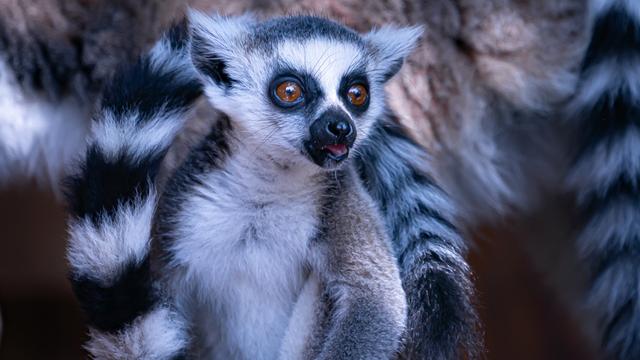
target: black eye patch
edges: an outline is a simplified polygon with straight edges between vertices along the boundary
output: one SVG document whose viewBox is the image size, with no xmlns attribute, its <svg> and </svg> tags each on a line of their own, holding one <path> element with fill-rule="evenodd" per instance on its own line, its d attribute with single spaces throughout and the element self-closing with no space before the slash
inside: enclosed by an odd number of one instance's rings
<svg viewBox="0 0 640 360">
<path fill-rule="evenodd" d="M 267 91 L 269 97 L 274 105 L 283 110 L 291 111 L 302 110 L 309 113 L 313 113 L 313 109 L 316 104 L 318 99 L 322 96 L 322 92 L 315 78 L 310 75 L 293 70 L 285 69 L 279 70 L 269 83 Z"/>
</svg>

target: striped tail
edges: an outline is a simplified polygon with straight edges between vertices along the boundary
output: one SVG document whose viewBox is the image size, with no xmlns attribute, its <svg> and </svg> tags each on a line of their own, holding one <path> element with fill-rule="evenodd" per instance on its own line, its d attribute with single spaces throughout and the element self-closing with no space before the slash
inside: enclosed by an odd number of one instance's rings
<svg viewBox="0 0 640 360">
<path fill-rule="evenodd" d="M 640 1 L 633 0 L 594 1 L 594 24 L 592 36 L 583 65 L 581 84 L 571 109 L 573 118 L 580 130 L 580 147 L 569 177 L 569 184 L 578 195 L 578 203 L 586 221 L 577 241 L 581 253 L 591 266 L 592 274 L 587 304 L 596 312 L 604 350 L 616 359 L 640 359 Z"/>
<path fill-rule="evenodd" d="M 478 328 L 478 319 L 472 301 L 474 291 L 470 277 L 470 269 L 465 259 L 467 246 L 452 223 L 454 216 L 453 202 L 434 182 L 428 175 L 428 159 L 425 151 L 408 138 L 399 126 L 390 122 L 382 122 L 376 127 L 359 157 L 358 168 L 366 187 L 378 205 L 384 217 L 399 265 L 409 307 L 406 347 L 402 355 L 402 359 L 455 359 L 460 357 L 459 351 L 464 350 L 468 358 L 475 358 L 481 346 Z"/>
<path fill-rule="evenodd" d="M 95 116 L 87 152 L 76 174 L 68 179 L 67 192 L 71 215 L 68 254 L 73 289 L 88 318 L 91 338 L 86 347 L 93 357 L 103 359 L 173 359 L 183 355 L 187 344 L 184 327 L 176 314 L 161 296 L 152 279 L 149 256 L 152 224 L 158 194 L 154 182 L 164 156 L 183 124 L 186 113 L 202 91 L 188 60 L 186 27 L 181 24 L 162 38 L 149 54 L 141 59 L 134 65 L 119 72 L 105 92 L 100 111 Z"/>
</svg>

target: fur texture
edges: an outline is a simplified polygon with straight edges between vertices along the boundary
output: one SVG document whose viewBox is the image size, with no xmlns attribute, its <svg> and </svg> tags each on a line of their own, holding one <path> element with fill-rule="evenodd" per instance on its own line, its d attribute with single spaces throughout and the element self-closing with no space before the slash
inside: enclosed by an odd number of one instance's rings
<svg viewBox="0 0 640 360">
<path fill-rule="evenodd" d="M 89 106 L 79 100 L 70 98 L 54 101 L 43 99 L 37 94 L 23 88 L 5 60 L 0 53 L 0 186 L 5 186 L 9 183 L 34 177 L 43 185 L 52 186 L 60 179 L 63 170 L 84 146 L 84 139 L 88 129 Z"/>
<path fill-rule="evenodd" d="M 184 355 L 178 351 L 187 347 L 188 342 L 186 326 L 175 313 L 164 306 L 160 306 L 135 319 L 131 324 L 115 333 L 107 333 L 92 329 L 89 334 L 90 339 L 86 345 L 87 351 L 96 359 L 179 359 Z"/>
<path fill-rule="evenodd" d="M 434 170 L 440 166 L 443 156 L 436 142 L 449 142 L 450 138 L 432 138 L 431 147 L 436 158 L 428 158 L 425 151 L 402 129 L 393 124 L 394 118 L 383 121 L 371 131 L 372 143 L 362 148 L 359 158 L 360 174 L 384 216 L 397 258 L 403 257 L 402 270 L 403 284 L 409 297 L 409 340 L 404 357 L 420 359 L 424 357 L 448 359 L 458 357 L 460 350 L 473 357 L 481 346 L 476 315 L 472 305 L 473 294 L 469 269 L 464 258 L 467 249 L 454 224 L 458 219 L 466 223 L 476 221 L 466 212 L 454 211 L 452 200 L 435 182 L 434 174 L 440 175 L 457 168 L 464 169 L 464 175 L 457 178 L 472 180 L 464 166 L 454 166 L 439 173 Z M 415 21 L 429 25 L 421 47 L 409 59 L 405 70 L 392 80 L 387 90 L 391 107 L 419 138 L 431 136 L 426 133 L 415 131 L 416 126 L 424 127 L 425 113 L 429 114 L 427 119 L 444 127 L 451 122 L 444 103 L 439 110 L 419 103 L 422 89 L 428 69 L 453 68 L 474 71 L 466 60 L 460 60 L 460 65 L 450 59 L 467 58 L 450 47 L 455 45 L 450 35 L 433 32 L 431 22 L 440 20 L 445 3 L 426 4 L 429 9 L 414 11 L 419 8 L 393 3 L 391 10 L 388 3 L 369 2 L 366 9 L 353 2 L 288 2 L 261 3 L 238 2 L 231 4 L 220 2 L 207 2 L 204 6 L 224 9 L 233 12 L 240 12 L 247 8 L 266 14 L 303 11 L 327 12 L 360 29 L 366 29 L 372 25 L 382 25 L 387 21 L 405 24 Z M 476 208 L 477 203 L 461 195 L 458 205 L 462 210 Z M 481 125 L 465 119 L 466 113 L 459 111 L 457 121 L 463 122 L 467 129 Z M 434 86 L 445 86 L 449 80 L 437 78 L 429 81 Z M 467 147 L 452 144 L 446 152 L 457 153 Z M 458 91 L 441 93 L 443 102 L 447 97 L 454 99 Z M 487 195 L 487 189 L 495 190 L 494 184 L 487 184 L 478 194 Z M 493 164 L 485 164 L 477 169 L 492 171 L 496 168 Z M 461 86 L 469 81 L 464 72 L 458 79 Z M 370 20 L 363 21 L 362 11 L 366 11 Z M 445 182 L 450 190 L 454 190 L 455 183 Z M 447 256 L 441 258 L 436 253 L 447 251 Z M 446 102 L 453 110 L 459 107 L 451 102 Z M 514 176 L 513 172 L 499 170 L 508 176 Z M 476 159 L 479 155 L 475 149 L 470 151 Z M 497 120 L 494 116 L 487 115 L 487 121 Z M 435 45 L 450 49 L 444 53 Z M 441 53 L 436 66 L 434 57 Z M 521 138 L 529 138 L 525 130 Z M 429 58 L 429 67 L 422 65 Z M 483 207 L 489 203 L 482 200 Z M 495 202 L 491 205 L 502 206 Z M 455 74 L 452 70 L 446 74 Z"/>
<path fill-rule="evenodd" d="M 466 225 L 492 220 L 515 209 L 527 209 L 535 206 L 541 190 L 557 187 L 563 181 L 557 169 L 566 163 L 562 135 L 547 120 L 575 91 L 578 67 L 588 38 L 587 6 L 583 0 L 507 1 L 495 0 L 477 1 L 456 0 L 416 1 L 368 1 L 364 8 L 359 0 L 341 1 L 258 1 L 195 0 L 194 6 L 236 13 L 248 10 L 269 14 L 308 12 L 328 14 L 360 30 L 389 23 L 425 25 L 426 31 L 418 50 L 412 54 L 403 70 L 389 85 L 389 104 L 399 122 L 406 126 L 419 143 L 433 155 L 430 171 L 457 203 L 459 220 Z"/>
<path fill-rule="evenodd" d="M 173 11 L 181 2 L 175 1 L 158 4 L 146 2 L 103 2 L 87 4 L 73 1 L 55 2 L 34 0 L 27 2 L 9 2 L 2 5 L 9 15 L 3 18 L 3 51 L 14 73 L 20 73 L 20 85 L 26 89 L 34 87 L 39 91 L 37 100 L 66 96 L 85 98 L 87 94 L 100 93 L 101 84 L 113 71 L 117 63 L 134 57 L 174 15 Z M 401 24 L 424 23 L 432 27 L 432 21 L 439 22 L 442 17 L 429 14 L 446 14 L 454 20 L 460 17 L 454 12 L 440 10 L 451 8 L 443 3 L 433 3 L 424 11 L 409 4 L 372 2 L 364 9 L 355 2 L 300 2 L 292 5 L 288 2 L 208 1 L 206 7 L 238 13 L 248 9 L 269 14 L 282 13 L 286 10 L 326 12 L 342 19 L 361 30 L 390 21 Z M 423 76 L 413 76 L 426 70 L 421 64 L 424 55 L 414 55 L 401 74 L 393 80 L 391 105 L 400 115 L 400 120 L 415 130 L 425 127 L 422 121 L 426 108 L 415 101 L 425 87 L 413 79 L 423 80 Z M 84 145 L 79 139 L 75 144 L 59 136 L 51 136 L 51 149 L 42 152 L 52 159 L 41 162 L 32 150 L 18 157 L 9 152 L 4 153 L 13 156 L 8 162 L 22 168 L 28 163 L 31 168 L 26 175 L 42 178 L 43 169 L 49 169 L 51 181 L 54 188 L 64 163 L 53 149 L 67 148 L 76 150 L 63 156 L 68 159 L 81 152 Z M 209 124 L 221 115 L 205 107 L 199 107 L 197 121 L 192 121 L 170 152 L 161 175 L 165 179 L 185 157 L 193 146 L 208 132 Z M 425 274 L 423 281 L 429 281 L 428 290 L 433 296 L 430 301 L 451 301 L 460 293 L 468 294 L 468 280 L 457 285 L 453 279 L 432 277 Z M 429 32 L 420 51 L 421 54 L 440 54 L 440 50 L 432 51 L 431 47 L 443 41 L 439 33 Z M 443 317 L 444 321 L 453 320 L 452 326 L 467 329 L 473 328 L 473 312 L 461 317 Z M 445 354 L 454 353 L 459 345 L 454 343 L 436 343 L 434 348 L 443 348 Z M 412 132 L 433 149 L 434 140 L 424 141 L 434 132 L 424 131 Z M 14 181 L 20 174 L 12 164 L 4 174 L 5 178 Z M 399 133 L 393 141 L 413 147 L 413 143 L 407 135 Z M 451 123 L 440 113 L 428 115 L 429 122 Z M 84 116 L 71 126 L 75 129 L 88 128 L 88 119 Z M 434 206 L 420 215 L 426 219 L 441 211 Z M 429 221 L 410 223 L 399 221 L 400 226 L 429 226 Z M 46 134 L 67 133 L 64 127 L 49 128 Z M 433 164 L 419 164 L 427 174 L 434 174 Z M 417 235 L 407 242 L 426 244 L 426 239 Z M 455 67 L 445 52 L 440 63 Z M 407 160 L 395 155 L 382 165 Z M 82 101 L 82 109 L 88 110 L 94 102 L 91 95 L 91 101 Z M 464 256 L 465 248 L 455 245 L 452 251 Z M 437 286 L 428 279 L 449 282 L 449 286 Z M 430 311 L 417 310 L 412 313 L 431 317 Z M 414 323 L 437 325 L 433 321 L 422 319 Z M 65 59 L 56 63 L 56 68 L 47 58 Z M 462 303 L 469 305 L 469 296 L 460 297 Z M 422 308 L 428 305 L 414 302 L 413 307 Z M 455 36 L 446 35 L 444 43 L 451 41 Z M 429 185 L 424 193 L 429 193 L 436 188 Z M 28 133 L 21 131 L 21 138 L 28 139 Z M 466 338 L 470 331 L 460 332 L 462 338 Z M 393 182 L 383 182 L 381 186 L 392 186 Z M 389 218 L 394 219 L 398 214 L 385 214 Z M 455 340 L 456 337 L 445 337 L 440 340 Z M 361 11 L 367 11 L 369 16 L 363 17 Z M 406 97 L 397 96 L 398 93 L 410 94 Z M 450 286 L 458 290 L 449 293 Z M 394 189 L 382 187 L 381 191 Z M 434 70 L 440 66 L 428 66 Z M 466 272 L 462 277 L 468 279 Z"/>
<path fill-rule="evenodd" d="M 590 24 L 615 2 L 604 0 L 592 2 L 594 16 L 589 19 L 585 1 L 463 1 L 369 1 L 365 8 L 360 1 L 246 1 L 203 0 L 194 2 L 199 6 L 238 14 L 248 9 L 270 14 L 292 11 L 322 11 L 362 30 L 389 22 L 426 24 L 428 30 L 421 46 L 390 85 L 390 104 L 398 118 L 433 155 L 433 161 L 419 165 L 436 178 L 454 198 L 460 224 L 469 225 L 507 213 L 514 208 L 534 209 L 539 188 L 555 188 L 564 183 L 565 167 L 570 166 L 569 184 L 586 200 L 597 191 L 615 186 L 617 173 L 632 178 L 636 168 L 633 130 L 624 131 L 615 142 L 583 139 L 578 160 L 564 159 L 573 138 L 556 119 L 555 110 L 578 88 L 577 97 L 570 110 L 580 127 L 589 121 L 580 113 L 612 89 L 618 88 L 622 77 L 633 88 L 632 79 L 637 77 L 632 66 L 614 66 L 603 63 L 578 72 L 589 41 Z M 81 53 L 93 54 L 89 49 L 103 49 L 86 58 L 108 62 L 134 54 L 128 50 L 111 52 L 107 45 L 122 39 L 110 28 L 111 20 L 97 21 L 93 32 L 78 30 L 75 24 L 86 24 L 86 20 L 76 22 L 68 19 L 92 19 L 93 11 L 76 13 L 68 3 L 31 1 L 37 18 L 47 15 L 51 19 L 27 23 L 40 26 L 56 24 L 43 30 L 13 25 L 24 18 L 21 8 L 25 2 L 2 4 L 13 8 L 2 22 L 5 29 L 28 29 L 27 36 L 8 36 L 9 41 L 48 38 L 42 42 L 50 53 L 59 55 L 70 46 L 54 29 L 60 28 L 94 45 Z M 586 226 L 580 242 L 584 258 L 595 264 L 610 244 L 628 244 L 624 241 L 598 241 L 600 235 L 625 240 L 635 231 L 632 206 L 616 203 L 615 209 L 596 212 Z M 5 148 L 33 149 L 20 154 L 17 150 L 4 151 L 5 164 L 19 164 L 0 168 L 0 177 L 13 179 L 19 174 L 59 174 L 60 155 L 45 162 L 37 160 L 43 144 L 50 144 L 42 154 L 59 154 L 63 143 L 54 136 L 52 141 L 27 141 L 34 136 L 20 136 L 20 144 L 4 141 Z M 24 71 L 22 83 L 47 83 L 55 96 L 61 88 L 78 88 L 83 94 L 87 83 L 84 75 L 61 75 L 88 68 L 74 63 L 77 56 L 58 56 L 60 68 L 43 72 L 42 80 L 33 80 L 37 71 Z M 13 60 L 4 60 L 11 67 L 22 62 L 27 70 L 41 63 L 37 45 L 23 46 L 34 51 L 15 52 Z M 625 289 L 605 286 L 595 304 L 610 304 L 615 313 L 619 299 L 629 298 Z M 443 281 L 436 276 L 424 276 L 425 293 L 433 296 L 448 294 L 439 284 L 449 280 L 454 272 L 442 271 Z M 195 141 L 184 134 L 183 141 L 173 148 L 168 163 L 179 164 Z M 189 134 L 200 139 L 208 130 L 208 120 L 189 123 Z M 623 330 L 608 343 L 615 349 L 632 348 Z M 23 127 L 13 118 L 5 123 L 12 140 L 21 128 L 34 129 L 29 123 Z M 404 223 L 392 213 L 384 213 L 387 221 L 411 227 L 430 222 Z M 142 10 L 140 18 L 161 23 L 156 16 L 165 13 Z M 633 17 L 637 10 L 632 0 L 618 2 Z M 47 134 L 64 133 L 75 125 L 51 128 L 46 124 Z M 73 80 L 51 87 L 52 79 L 66 78 Z M 452 252 L 465 254 L 464 246 L 451 245 Z M 465 288 L 464 281 L 451 281 L 459 292 Z M 138 26 L 123 26 L 142 36 L 148 32 L 138 30 Z M 609 226 L 609 218 L 621 219 L 620 227 Z M 403 192 L 395 198 L 415 199 L 411 192 Z M 410 244 L 432 244 L 414 236 Z M 217 119 L 219 115 L 206 108 L 208 119 Z M 396 140 L 404 145 L 412 143 L 403 135 Z M 394 240 L 396 249 L 404 248 L 404 240 Z M 446 322 L 452 318 L 446 317 L 444 323 L 463 325 L 471 322 Z M 441 343 L 432 349 L 456 348 Z M 611 323 L 611 315 L 605 315 L 601 324 Z M 416 264 L 432 265 L 416 256 Z M 633 321 L 619 329 L 633 329 Z M 448 213 L 449 204 L 436 212 Z M 425 219 L 432 219 L 432 212 L 424 212 Z M 422 325 L 439 323 L 434 321 L 419 321 Z M 6 89 L 16 96 L 12 85 Z M 449 242 L 458 244 L 455 235 Z M 585 144 L 593 149 L 582 151 Z M 40 108 L 29 103 L 29 109 Z M 96 36 L 102 29 L 106 35 Z"/>
<path fill-rule="evenodd" d="M 229 116 L 218 119 L 211 131 L 166 185 L 157 217 L 155 251 L 149 249 L 153 211 L 148 210 L 156 195 L 155 179 L 160 162 L 182 124 L 184 114 L 199 91 L 191 65 L 181 62 L 187 53 L 173 38 L 179 33 L 171 31 L 151 53 L 130 71 L 118 76 L 112 90 L 108 91 L 93 129 L 92 141 L 79 174 L 70 180 L 70 199 L 76 220 L 72 221 L 70 256 L 73 286 L 93 325 L 93 338 L 88 346 L 95 356 L 108 356 L 109 349 L 126 346 L 116 353 L 126 357 L 144 353 L 168 358 L 181 354 L 198 357 L 269 359 L 283 353 L 321 359 L 350 358 L 391 358 L 399 349 L 406 318 L 406 298 L 382 221 L 350 164 L 341 169 L 333 158 L 319 160 L 312 152 L 314 124 L 342 111 L 360 139 L 347 143 L 355 152 L 384 111 L 383 83 L 396 72 L 419 32 L 414 29 L 388 30 L 363 36 L 328 20 L 310 17 L 292 17 L 259 22 L 249 18 L 227 18 L 191 13 L 190 55 L 211 103 Z M 305 85 L 304 109 L 275 111 L 272 96 L 261 91 L 284 71 Z M 343 89 L 353 81 L 366 83 L 371 102 L 364 109 L 354 109 Z M 153 325 L 173 327 L 172 339 L 155 353 L 148 335 Z M 291 314 L 316 324 L 304 334 L 286 330 L 290 326 L 301 328 Z M 316 301 L 298 299 L 306 283 Z M 190 341 L 184 344 L 181 331 L 186 322 Z M 156 287 L 149 271 L 149 265 L 160 278 Z M 280 30 L 291 26 L 301 31 L 291 33 Z M 282 348 L 283 341 L 294 349 Z M 300 58 L 296 49 L 307 55 Z M 387 38 L 394 30 L 398 36 Z"/>
<path fill-rule="evenodd" d="M 584 221 L 578 240 L 579 253 L 589 262 L 591 270 L 591 281 L 588 293 L 588 305 L 597 315 L 599 332 L 603 347 L 614 359 L 631 359 L 640 357 L 640 295 L 637 288 L 640 283 L 640 210 L 638 206 L 640 199 L 640 72 L 640 3 L 620 0 L 592 2 L 594 22 L 592 37 L 581 69 L 581 83 L 574 100 L 568 107 L 570 117 L 580 129 L 579 145 L 568 179 L 570 188 L 576 192 Z"/>
<path fill-rule="evenodd" d="M 182 355 L 187 343 L 186 327 L 169 303 L 165 305 L 157 287 L 153 285 L 150 260 L 151 227 L 156 206 L 157 192 L 154 182 L 163 157 L 189 106 L 201 93 L 201 85 L 195 80 L 185 46 L 175 47 L 180 41 L 175 34 L 170 34 L 158 43 L 149 56 L 144 58 L 116 78 L 104 95 L 101 112 L 97 114 L 87 152 L 77 173 L 68 180 L 67 188 L 71 214 L 68 258 L 71 265 L 71 280 L 75 293 L 88 316 L 92 337 L 87 346 L 93 357 L 106 359 L 129 358 L 167 359 Z M 141 130 L 153 135 L 147 142 L 139 136 Z"/>
<path fill-rule="evenodd" d="M 24 179 L 35 179 L 47 188 L 58 189 L 58 184 L 69 162 L 83 152 L 90 123 L 90 113 L 105 83 L 120 63 L 133 61 L 140 52 L 147 49 L 171 20 L 182 5 L 182 1 L 92 1 L 88 2 L 33 0 L 27 1 L 7 0 L 0 3 L 0 187 Z"/>
<path fill-rule="evenodd" d="M 381 122 L 371 136 L 368 144 L 358 159 L 358 168 L 367 188 L 382 210 L 400 267 L 409 304 L 409 317 L 406 348 L 403 357 L 411 359 L 450 359 L 459 357 L 459 345 L 469 357 L 473 358 L 481 347 L 481 341 L 478 335 L 478 325 L 473 304 L 473 287 L 470 280 L 470 270 L 464 258 L 466 245 L 452 222 L 455 217 L 455 211 L 450 200 L 427 173 L 430 160 L 418 145 L 406 137 L 398 125 L 390 122 Z"/>
</svg>

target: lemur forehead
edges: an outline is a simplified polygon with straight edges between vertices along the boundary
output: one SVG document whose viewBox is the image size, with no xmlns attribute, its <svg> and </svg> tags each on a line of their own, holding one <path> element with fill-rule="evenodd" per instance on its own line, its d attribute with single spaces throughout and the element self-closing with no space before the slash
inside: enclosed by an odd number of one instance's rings
<svg viewBox="0 0 640 360">
<path fill-rule="evenodd" d="M 367 62 L 362 50 L 357 44 L 341 42 L 337 42 L 330 39 L 320 38 L 313 38 L 305 40 L 289 40 L 281 42 L 273 51 L 279 65 L 286 68 L 298 70 L 318 78 L 327 86 L 337 86 L 342 76 L 355 73 L 362 74 L 366 73 L 367 66 Z"/>
<path fill-rule="evenodd" d="M 314 16 L 291 16 L 276 18 L 256 24 L 250 40 L 250 47 L 256 48 L 267 51 L 271 51 L 281 43 L 287 41 L 304 41 L 312 39 L 322 39 L 329 40 L 340 43 L 349 43 L 364 49 L 364 41 L 358 33 L 347 27 L 328 19 Z"/>
</svg>

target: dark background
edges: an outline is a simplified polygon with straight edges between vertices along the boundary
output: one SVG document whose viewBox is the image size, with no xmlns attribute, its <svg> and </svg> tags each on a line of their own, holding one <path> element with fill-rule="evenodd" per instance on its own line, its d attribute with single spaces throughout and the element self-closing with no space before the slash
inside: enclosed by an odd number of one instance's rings
<svg viewBox="0 0 640 360">
<path fill-rule="evenodd" d="M 3 332 L 0 347 L 0 359 L 79 359 L 84 357 L 81 344 L 86 339 L 83 319 L 66 280 L 66 264 L 64 256 L 66 237 L 64 208 L 53 194 L 36 189 L 34 185 L 13 186 L 0 193 L 0 303 L 3 322 Z M 503 360 L 576 359 L 597 359 L 576 323 L 571 320 L 569 313 L 533 268 L 524 251 L 506 226 L 489 228 L 484 227 L 476 235 L 476 245 L 471 255 L 471 262 L 476 275 L 476 284 L 479 294 L 479 308 L 483 322 L 487 347 L 486 358 Z"/>
</svg>

